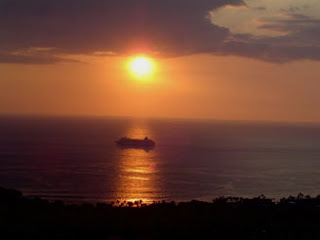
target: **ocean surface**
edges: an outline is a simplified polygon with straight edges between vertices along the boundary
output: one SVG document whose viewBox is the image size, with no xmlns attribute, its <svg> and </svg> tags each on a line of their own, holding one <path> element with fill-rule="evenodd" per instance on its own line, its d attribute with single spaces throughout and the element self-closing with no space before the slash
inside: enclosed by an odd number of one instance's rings
<svg viewBox="0 0 320 240">
<path fill-rule="evenodd" d="M 316 196 L 320 194 L 320 124 L 219 121 L 207 121 L 113 118 L 93 117 L 34 117 L 0 116 L 0 186 L 18 189 L 26 195 L 75 202 L 87 201 L 92 202 L 101 202 L 141 200 L 148 202 L 164 200 L 189 201 L 193 199 L 209 201 L 219 196 L 232 196 L 255 197 L 263 194 L 268 197 L 278 199 L 301 193 Z M 138 149 L 124 149 L 117 146 L 114 141 L 124 136 L 142 138 L 146 136 L 156 141 L 156 147 L 150 150 Z"/>
</svg>

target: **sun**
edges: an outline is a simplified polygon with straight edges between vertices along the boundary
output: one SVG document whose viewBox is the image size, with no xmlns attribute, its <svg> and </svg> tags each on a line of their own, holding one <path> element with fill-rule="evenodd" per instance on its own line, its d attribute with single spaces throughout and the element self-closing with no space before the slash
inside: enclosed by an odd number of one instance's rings
<svg viewBox="0 0 320 240">
<path fill-rule="evenodd" d="M 139 78 L 145 78 L 149 76 L 153 73 L 154 69 L 154 65 L 153 61 L 149 58 L 144 56 L 139 56 L 132 58 L 129 62 L 129 69 L 132 75 Z"/>
</svg>

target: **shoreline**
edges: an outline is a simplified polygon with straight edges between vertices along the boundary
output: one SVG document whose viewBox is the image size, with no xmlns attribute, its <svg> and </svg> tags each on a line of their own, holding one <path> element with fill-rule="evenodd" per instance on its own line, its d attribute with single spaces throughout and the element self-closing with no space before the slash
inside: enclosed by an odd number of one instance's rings
<svg viewBox="0 0 320 240">
<path fill-rule="evenodd" d="M 169 238 L 184 239 L 199 239 L 203 238 L 234 239 L 320 239 L 320 196 L 313 198 L 300 194 L 295 197 L 282 198 L 278 203 L 261 195 L 255 198 L 223 197 L 217 198 L 210 202 L 192 200 L 188 202 L 157 202 L 149 205 L 139 202 L 135 203 L 117 204 L 96 203 L 95 205 L 88 203 L 67 205 L 61 201 L 52 202 L 37 198 L 32 199 L 24 197 L 21 192 L 10 189 L 0 188 L 0 231 L 11 239 L 102 239 L 151 239 L 165 239 Z"/>
</svg>

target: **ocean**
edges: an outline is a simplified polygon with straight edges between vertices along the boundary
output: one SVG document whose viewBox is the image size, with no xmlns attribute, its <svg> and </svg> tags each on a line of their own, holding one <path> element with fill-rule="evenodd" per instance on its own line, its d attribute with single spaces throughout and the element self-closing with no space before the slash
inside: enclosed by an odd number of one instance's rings
<svg viewBox="0 0 320 240">
<path fill-rule="evenodd" d="M 290 195 L 297 196 L 300 192 L 306 195 L 317 196 L 320 192 L 320 124 L 310 123 L 284 123 L 237 121 L 191 120 L 147 119 L 92 117 L 60 117 L 0 116 L 0 186 L 19 190 L 28 196 L 40 197 L 51 200 L 62 200 L 68 202 L 93 202 L 130 201 L 141 200 L 145 202 L 162 201 L 185 201 L 196 200 L 211 201 L 215 198 L 223 196 L 254 197 L 262 194 L 270 198 L 279 199 Z M 124 136 L 136 138 L 148 137 L 157 143 L 154 149 L 119 148 L 114 142 Z"/>
</svg>

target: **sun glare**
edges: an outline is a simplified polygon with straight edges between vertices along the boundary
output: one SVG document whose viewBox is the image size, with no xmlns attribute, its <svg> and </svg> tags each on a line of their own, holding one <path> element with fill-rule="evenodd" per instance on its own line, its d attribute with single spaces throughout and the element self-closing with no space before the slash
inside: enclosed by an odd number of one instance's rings
<svg viewBox="0 0 320 240">
<path fill-rule="evenodd" d="M 140 57 L 136 57 L 130 60 L 129 65 L 129 69 L 133 76 L 141 78 L 145 78 L 151 75 L 154 69 L 154 64 L 151 59 L 148 58 L 143 56 L 138 56 Z"/>
</svg>

